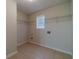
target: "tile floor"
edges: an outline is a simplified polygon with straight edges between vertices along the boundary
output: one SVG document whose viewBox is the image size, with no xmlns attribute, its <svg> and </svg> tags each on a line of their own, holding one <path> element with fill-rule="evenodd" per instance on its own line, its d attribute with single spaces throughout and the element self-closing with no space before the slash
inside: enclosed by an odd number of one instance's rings
<svg viewBox="0 0 79 59">
<path fill-rule="evenodd" d="M 19 46 L 17 50 L 18 50 L 18 53 L 10 58 L 8 59 L 71 59 L 73 58 L 69 55 L 56 51 L 55 50 L 43 47 L 41 47 L 41 46 L 30 43 L 26 43 L 26 44 Z"/>
</svg>

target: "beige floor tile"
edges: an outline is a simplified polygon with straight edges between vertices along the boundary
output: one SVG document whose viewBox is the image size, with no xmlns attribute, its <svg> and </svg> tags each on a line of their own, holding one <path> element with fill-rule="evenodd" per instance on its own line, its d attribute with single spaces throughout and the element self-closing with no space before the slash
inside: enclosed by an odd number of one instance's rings
<svg viewBox="0 0 79 59">
<path fill-rule="evenodd" d="M 41 47 L 41 46 L 30 43 L 29 43 L 22 45 L 18 47 L 18 51 L 19 53 L 15 55 L 8 59 L 72 59 L 71 56 L 60 52 L 56 51 L 55 50 L 43 47 Z"/>
<path fill-rule="evenodd" d="M 13 56 L 8 59 L 30 59 L 28 57 L 23 55 L 24 54 L 18 53 Z"/>
<path fill-rule="evenodd" d="M 67 54 L 56 51 L 55 54 L 55 59 L 72 59 L 72 56 L 71 56 Z"/>
</svg>

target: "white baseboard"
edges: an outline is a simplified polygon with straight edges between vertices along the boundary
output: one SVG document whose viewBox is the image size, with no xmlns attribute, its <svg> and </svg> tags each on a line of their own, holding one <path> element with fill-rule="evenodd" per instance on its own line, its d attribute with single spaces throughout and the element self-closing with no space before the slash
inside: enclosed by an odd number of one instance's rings
<svg viewBox="0 0 79 59">
<path fill-rule="evenodd" d="M 69 52 L 56 48 L 50 47 L 43 44 L 42 44 L 35 42 L 30 41 L 30 43 L 36 44 L 44 47 L 48 48 L 61 52 L 68 54 L 72 56 L 73 54 Z"/>
<path fill-rule="evenodd" d="M 19 52 L 15 51 L 11 53 L 6 56 L 7 59 L 14 55 L 18 53 Z"/>
<path fill-rule="evenodd" d="M 26 43 L 28 41 L 25 41 L 18 43 L 17 46 L 20 46 Z"/>
</svg>

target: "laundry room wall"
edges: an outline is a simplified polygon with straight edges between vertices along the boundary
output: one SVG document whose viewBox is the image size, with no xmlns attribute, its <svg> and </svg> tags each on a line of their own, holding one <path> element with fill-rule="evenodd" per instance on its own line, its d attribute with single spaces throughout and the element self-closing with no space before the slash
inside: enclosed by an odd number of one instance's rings
<svg viewBox="0 0 79 59">
<path fill-rule="evenodd" d="M 27 14 L 24 13 L 18 10 L 17 13 L 17 45 L 20 45 L 26 43 L 28 40 L 28 25 L 29 27 L 28 22 L 28 18 Z"/>
<path fill-rule="evenodd" d="M 17 30 L 16 32 L 17 26 L 17 8 L 16 1 L 12 0 L 6 0 L 6 54 L 7 56 L 5 57 L 8 57 L 12 54 L 16 53 L 17 49 L 16 51 L 17 47 L 16 43 L 17 45 L 17 35 L 16 37 L 17 33 L 16 34 Z"/>
<path fill-rule="evenodd" d="M 50 48 L 57 50 L 62 52 L 67 53 L 72 55 L 73 53 L 73 30 L 72 26 L 73 28 L 72 23 L 73 23 L 72 20 L 72 2 L 70 1 L 68 2 L 56 5 L 46 9 L 42 10 L 39 11 L 32 14 L 31 14 L 29 18 L 30 18 L 30 36 L 33 38 L 30 38 L 30 42 L 44 46 Z M 44 15 L 45 17 L 45 28 L 43 29 L 37 29 L 36 26 L 36 17 L 41 15 Z M 47 34 L 47 30 L 48 31 L 52 32 L 49 34 Z"/>
</svg>

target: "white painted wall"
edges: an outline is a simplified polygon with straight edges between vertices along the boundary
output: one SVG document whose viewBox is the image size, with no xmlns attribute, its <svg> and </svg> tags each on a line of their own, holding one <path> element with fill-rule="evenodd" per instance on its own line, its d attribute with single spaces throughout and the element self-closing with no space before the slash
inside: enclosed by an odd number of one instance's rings
<svg viewBox="0 0 79 59">
<path fill-rule="evenodd" d="M 17 48 L 16 45 L 17 40 L 16 42 L 17 38 L 17 31 L 16 33 L 17 27 L 17 21 L 16 23 L 17 19 L 17 9 L 16 2 L 13 0 L 6 0 L 6 53 L 7 55 L 12 53 L 16 51 Z"/>
<path fill-rule="evenodd" d="M 33 36 L 33 39 L 29 41 L 34 42 L 40 44 L 42 44 L 44 46 L 48 46 L 50 48 L 54 48 L 60 51 L 61 51 L 71 54 L 73 53 L 73 32 L 72 28 L 73 30 L 72 25 L 72 8 L 71 10 L 72 7 L 71 2 L 67 2 L 69 3 L 65 3 L 58 5 L 55 6 L 41 11 L 34 13 L 30 15 L 30 19 L 31 23 L 30 22 L 30 27 L 31 31 L 30 29 L 30 34 L 34 34 L 30 36 Z M 37 16 L 39 16 L 40 15 L 45 15 L 46 19 L 45 29 L 36 29 L 36 25 L 35 22 Z M 48 30 L 52 32 L 51 33 L 50 35 L 48 34 L 47 33 Z"/>
<path fill-rule="evenodd" d="M 17 14 L 17 45 L 20 45 L 28 41 L 28 25 L 29 27 L 28 23 L 28 19 L 26 14 L 20 11 L 18 11 Z"/>
</svg>

